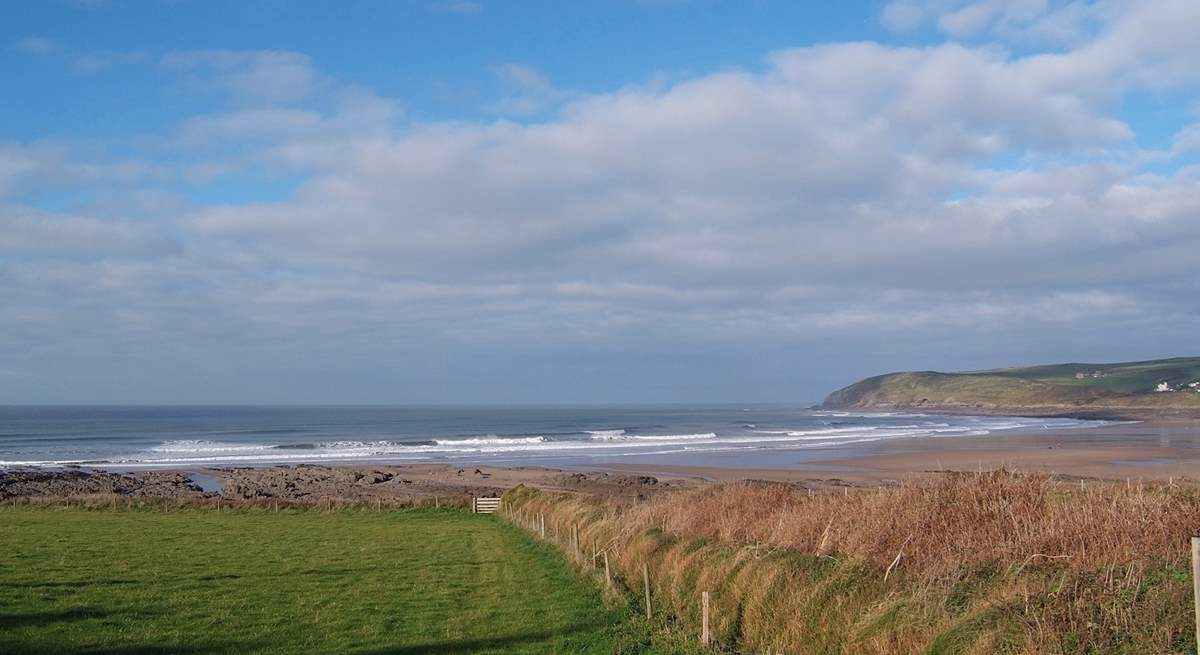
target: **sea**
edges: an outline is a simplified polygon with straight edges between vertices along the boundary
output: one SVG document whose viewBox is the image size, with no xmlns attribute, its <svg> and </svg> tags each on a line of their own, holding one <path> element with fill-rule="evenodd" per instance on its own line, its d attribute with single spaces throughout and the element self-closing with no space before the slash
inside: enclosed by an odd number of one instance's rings
<svg viewBox="0 0 1200 655">
<path fill-rule="evenodd" d="M 184 468 L 293 464 L 430 463 L 587 467 L 616 462 L 786 467 L 819 457 L 849 455 L 907 439 L 951 437 L 970 438 L 1003 433 L 1090 428 L 1104 422 L 1056 418 L 1033 418 L 829 411 L 801 405 L 517 407 L 275 406 L 0 406 L 0 467 L 94 467 L 112 469 Z"/>
</svg>

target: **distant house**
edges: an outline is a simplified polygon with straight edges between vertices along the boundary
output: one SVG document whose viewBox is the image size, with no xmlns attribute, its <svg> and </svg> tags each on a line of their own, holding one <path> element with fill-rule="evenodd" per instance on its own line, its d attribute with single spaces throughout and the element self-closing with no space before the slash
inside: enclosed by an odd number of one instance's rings
<svg viewBox="0 0 1200 655">
<path fill-rule="evenodd" d="M 1162 382 L 1157 385 L 1155 392 L 1170 392 L 1174 391 L 1167 382 Z"/>
<path fill-rule="evenodd" d="M 1087 376 L 1086 373 L 1082 372 L 1076 372 L 1075 374 L 1075 378 L 1078 379 L 1083 379 Z"/>
</svg>

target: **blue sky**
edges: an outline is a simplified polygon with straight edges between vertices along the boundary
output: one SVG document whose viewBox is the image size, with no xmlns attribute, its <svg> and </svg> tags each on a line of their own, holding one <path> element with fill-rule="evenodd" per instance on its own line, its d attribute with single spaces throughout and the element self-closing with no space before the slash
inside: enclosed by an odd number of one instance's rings
<svg viewBox="0 0 1200 655">
<path fill-rule="evenodd" d="M 914 0 L 830 3 L 631 0 L 627 2 L 355 1 L 342 3 L 50 0 L 6 4 L 0 15 L 0 307 L 0 402 L 611 402 L 808 401 L 866 374 L 909 368 L 976 368 L 1043 361 L 1124 359 L 1189 354 L 1200 322 L 1194 254 L 1200 246 L 1200 45 L 1192 34 L 1200 9 L 1189 1 Z"/>
<path fill-rule="evenodd" d="M 3 63 L 4 78 L 18 83 L 28 103 L 4 106 L 2 115 L 9 137 L 28 138 L 53 133 L 84 137 L 129 135 L 164 128 L 204 107 L 163 88 L 170 83 L 152 64 L 160 55 L 177 50 L 284 50 L 304 53 L 318 63 L 322 71 L 344 83 L 362 85 L 381 95 L 401 99 L 414 116 L 427 119 L 487 117 L 484 104 L 498 92 L 495 66 L 515 62 L 533 65 L 542 74 L 579 92 L 601 92 L 660 77 L 686 77 L 731 67 L 759 68 L 766 53 L 783 47 L 844 39 L 876 38 L 883 35 L 870 4 L 812 8 L 789 2 L 526 2 L 496 3 L 353 0 L 343 3 L 279 2 L 103 2 L 85 5 L 65 1 L 9 6 L 1 34 L 10 46 L 32 36 L 49 40 L 55 45 L 45 58 L 5 56 Z M 138 56 L 142 65 L 107 65 L 103 71 L 79 72 L 80 59 Z M 99 124 L 94 119 L 97 109 L 121 115 Z"/>
</svg>

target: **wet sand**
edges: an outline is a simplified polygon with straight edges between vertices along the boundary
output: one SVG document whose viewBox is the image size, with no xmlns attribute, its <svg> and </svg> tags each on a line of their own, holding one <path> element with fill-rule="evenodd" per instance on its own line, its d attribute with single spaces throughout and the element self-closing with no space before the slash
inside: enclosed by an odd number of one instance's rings
<svg viewBox="0 0 1200 655">
<path fill-rule="evenodd" d="M 313 465 L 149 471 L 102 472 L 74 470 L 0 472 L 0 499 L 16 497 L 62 497 L 91 494 L 188 498 L 220 496 L 248 500 L 273 499 L 306 502 L 334 499 L 351 502 L 439 497 L 448 499 L 495 495 L 520 484 L 553 490 L 609 497 L 639 498 L 703 484 L 749 480 L 780 481 L 815 489 L 890 484 L 914 477 L 999 469 L 1064 477 L 1115 480 L 1157 480 L 1200 485 L 1200 420 L 1116 424 L 1087 429 L 1030 431 L 973 436 L 883 440 L 850 448 L 773 450 L 750 453 L 713 453 L 697 456 L 574 462 L 555 467 L 519 466 L 461 466 L 438 464 L 319 466 Z"/>
<path fill-rule="evenodd" d="M 906 478 L 935 475 L 950 471 L 964 472 L 1003 469 L 1019 472 L 1114 480 L 1172 480 L 1182 483 L 1200 484 L 1200 421 L 1169 421 L 1109 425 L 1083 430 L 1002 433 L 973 437 L 920 438 L 880 442 L 859 454 L 847 454 L 843 449 L 823 455 L 804 450 L 803 458 L 789 463 L 786 452 L 772 453 L 772 458 L 781 465 L 759 466 L 726 466 L 715 456 L 710 463 L 684 465 L 649 462 L 606 462 L 595 465 L 600 470 L 628 473 L 684 475 L 719 482 L 754 479 L 794 482 L 810 486 L 887 484 Z"/>
<path fill-rule="evenodd" d="M 890 484 L 912 477 L 933 476 L 953 471 L 963 472 L 1003 469 L 1073 478 L 1096 478 L 1110 480 L 1172 480 L 1182 484 L 1200 484 L 1200 421 L 1174 421 L 1114 424 L 1096 428 L 995 433 L 983 436 L 943 437 L 885 440 L 852 449 L 842 448 L 765 451 L 750 455 L 713 453 L 681 462 L 673 456 L 644 461 L 592 461 L 553 467 L 455 466 L 439 464 L 325 467 L 304 466 L 214 471 L 225 479 L 227 497 L 303 497 L 308 494 L 372 498 L 376 495 L 493 494 L 520 484 L 547 489 L 605 496 L 638 497 L 704 484 L 748 480 L 784 481 L 815 489 Z M 393 476 L 390 480 L 365 485 L 346 478 L 383 473 Z"/>
</svg>

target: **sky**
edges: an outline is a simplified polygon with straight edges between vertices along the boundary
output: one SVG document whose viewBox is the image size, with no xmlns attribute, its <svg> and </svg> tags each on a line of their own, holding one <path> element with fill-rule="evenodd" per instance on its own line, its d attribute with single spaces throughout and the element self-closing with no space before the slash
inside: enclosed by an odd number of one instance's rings
<svg viewBox="0 0 1200 655">
<path fill-rule="evenodd" d="M 514 404 L 811 402 L 861 377 L 896 370 L 962 370 L 1062 361 L 1102 362 L 1200 354 L 1200 4 L 1194 1 L 908 0 L 826 3 L 761 0 L 349 0 L 338 2 L 151 0 L 27 0 L 0 5 L 0 404 L 218 403 Z"/>
</svg>

